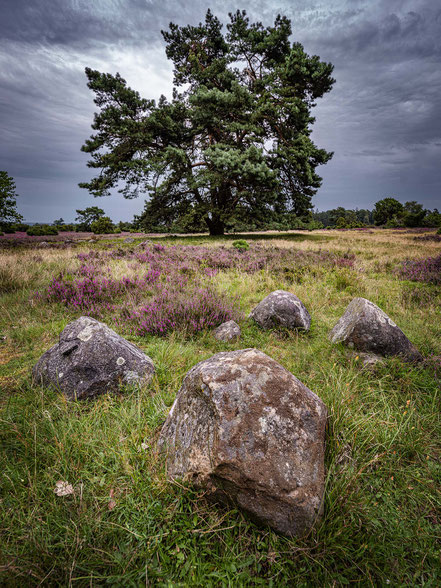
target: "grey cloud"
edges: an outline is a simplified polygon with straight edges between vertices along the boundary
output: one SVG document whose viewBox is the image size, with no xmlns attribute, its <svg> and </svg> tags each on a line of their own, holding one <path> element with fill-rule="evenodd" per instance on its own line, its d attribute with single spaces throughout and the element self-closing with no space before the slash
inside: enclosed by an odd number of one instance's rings
<svg viewBox="0 0 441 588">
<path fill-rule="evenodd" d="M 19 205 L 29 220 L 49 220 L 60 216 L 73 221 L 74 209 L 97 203 L 115 218 L 129 219 L 143 208 L 143 200 L 125 202 L 120 195 L 96 201 L 76 184 L 90 177 L 86 155 L 80 152 L 80 146 L 90 134 L 94 108 L 92 95 L 86 86 L 83 68 L 87 65 L 103 71 L 118 72 L 143 95 L 154 98 L 171 90 L 171 71 L 165 57 L 160 28 L 167 28 L 169 21 L 195 24 L 204 18 L 207 6 L 204 1 L 93 0 L 5 0 L 0 21 L 0 122 L 3 140 L 0 144 L 0 169 L 5 169 L 18 181 Z M 438 205 L 440 180 L 439 163 L 441 152 L 441 11 L 435 3 L 424 0 L 371 0 L 334 0 L 330 2 L 246 0 L 242 4 L 251 18 L 270 25 L 278 12 L 292 18 L 293 38 L 303 43 L 307 51 L 335 64 L 336 87 L 317 104 L 313 137 L 319 145 L 335 152 L 334 160 L 320 169 L 324 184 L 314 201 L 321 209 L 337 205 L 367 207 L 384 195 L 395 194 L 402 200 L 419 199 L 429 207 Z M 236 11 L 237 5 L 230 0 L 223 2 L 210 2 L 213 12 L 225 22 L 229 11 Z"/>
</svg>

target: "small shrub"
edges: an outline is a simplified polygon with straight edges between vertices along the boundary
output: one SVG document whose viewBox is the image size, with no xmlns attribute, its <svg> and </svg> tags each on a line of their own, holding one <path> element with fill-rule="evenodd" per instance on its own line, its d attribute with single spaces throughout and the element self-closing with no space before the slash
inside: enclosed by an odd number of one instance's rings
<svg viewBox="0 0 441 588">
<path fill-rule="evenodd" d="M 429 235 L 418 236 L 414 237 L 415 242 L 416 241 L 428 241 L 441 242 L 441 235 L 437 234 L 431 234 Z"/>
<path fill-rule="evenodd" d="M 58 235 L 58 231 L 55 226 L 43 225 L 36 225 L 29 227 L 26 232 L 28 236 L 39 236 L 54 235 Z"/>
<path fill-rule="evenodd" d="M 17 232 L 26 232 L 30 227 L 30 225 L 25 223 L 19 223 L 15 225 L 15 228 Z"/>
<path fill-rule="evenodd" d="M 129 320 L 135 324 L 137 333 L 142 336 L 154 335 L 163 336 L 173 331 L 180 331 L 187 335 L 192 335 L 205 329 L 210 329 L 217 326 L 226 321 L 234 319 L 238 320 L 240 316 L 236 300 L 229 299 L 207 288 L 181 293 L 164 289 L 154 298 L 131 315 Z"/>
<path fill-rule="evenodd" d="M 249 250 L 249 244 L 246 240 L 240 239 L 242 240 L 237 240 L 232 243 L 232 246 L 239 251 L 245 251 Z"/>
<path fill-rule="evenodd" d="M 441 254 L 437 257 L 429 257 L 418 260 L 406 260 L 402 263 L 402 267 L 398 270 L 398 274 L 401 279 L 405 279 L 413 281 L 423 282 L 433 284 L 441 284 Z"/>
<path fill-rule="evenodd" d="M 113 234 L 115 231 L 115 227 L 110 217 L 105 216 L 93 221 L 91 225 L 91 229 L 94 234 Z"/>
</svg>

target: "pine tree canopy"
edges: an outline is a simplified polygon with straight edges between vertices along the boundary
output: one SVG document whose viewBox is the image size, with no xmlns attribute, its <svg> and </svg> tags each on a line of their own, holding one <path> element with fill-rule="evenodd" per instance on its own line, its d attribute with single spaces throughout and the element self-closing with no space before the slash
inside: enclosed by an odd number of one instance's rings
<svg viewBox="0 0 441 588">
<path fill-rule="evenodd" d="M 19 221 L 23 220 L 23 216 L 17 212 L 16 205 L 16 186 L 12 177 L 5 171 L 0 171 L 0 226 L 7 225 L 15 221 Z"/>
<path fill-rule="evenodd" d="M 157 101 L 142 99 L 119 74 L 113 75 L 86 68 L 88 87 L 96 93 L 95 102 L 101 111 L 95 115 L 92 128 L 96 131 L 81 149 L 92 156 L 87 166 L 101 170 L 97 177 L 80 185 L 96 196 L 108 195 L 115 186 L 127 198 L 137 197 L 140 192 L 149 196 L 141 221 L 147 226 L 171 223 L 188 214 L 204 220 L 211 234 L 223 234 L 226 225 L 234 216 L 253 219 L 266 218 L 288 212 L 300 216 L 312 209 L 311 200 L 321 183 L 315 167 L 327 162 L 333 154 L 316 147 L 310 137 L 313 119 L 311 112 L 316 100 L 330 90 L 335 80 L 331 77 L 333 66 L 305 53 L 301 44 L 290 42 L 291 24 L 287 17 L 277 16 L 273 27 L 265 27 L 259 22 L 251 24 L 244 10 L 232 13 L 224 35 L 222 23 L 208 10 L 203 24 L 181 27 L 171 22 L 167 31 L 162 31 L 168 58 L 174 63 L 174 88 L 171 102 L 162 96 Z"/>
</svg>

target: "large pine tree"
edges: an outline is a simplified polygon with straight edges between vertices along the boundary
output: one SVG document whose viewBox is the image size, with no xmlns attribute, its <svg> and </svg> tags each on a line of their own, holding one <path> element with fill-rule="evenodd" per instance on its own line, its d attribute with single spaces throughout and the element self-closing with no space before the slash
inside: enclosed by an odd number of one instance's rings
<svg viewBox="0 0 441 588">
<path fill-rule="evenodd" d="M 219 20 L 208 10 L 204 24 L 181 27 L 171 23 L 168 31 L 163 31 L 167 56 L 174 64 L 174 88 L 172 102 L 161 96 L 158 102 L 141 98 L 137 92 L 129 88 L 122 77 L 87 69 L 88 85 L 96 94 L 95 102 L 101 109 L 95 117 L 92 127 L 96 132 L 81 149 L 92 156 L 89 167 L 100 169 L 100 174 L 89 182 L 80 184 L 96 196 L 106 195 L 122 181 L 121 191 L 126 198 L 136 197 L 141 191 L 149 196 L 141 221 L 145 226 L 171 223 L 186 215 L 205 220 L 211 234 L 223 234 L 226 223 L 236 216 L 242 219 L 261 219 L 289 212 L 300 216 L 310 210 L 312 197 L 322 182 L 314 169 L 329 160 L 332 154 L 316 147 L 310 138 L 311 110 L 316 100 L 330 90 L 334 81 L 331 76 L 333 67 L 316 56 L 308 57 L 300 43 L 290 43 L 291 25 L 287 18 L 278 16 L 273 27 L 265 27 L 260 23 L 251 24 L 244 11 L 231 14 L 225 35 Z"/>
</svg>

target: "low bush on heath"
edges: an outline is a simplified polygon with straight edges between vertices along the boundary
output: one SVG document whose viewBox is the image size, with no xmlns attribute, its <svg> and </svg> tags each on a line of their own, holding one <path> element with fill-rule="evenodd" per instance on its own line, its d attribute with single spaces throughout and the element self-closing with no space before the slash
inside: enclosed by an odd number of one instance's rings
<svg viewBox="0 0 441 588">
<path fill-rule="evenodd" d="M 175 330 L 191 334 L 216 326 L 227 320 L 238 319 L 242 316 L 237 298 L 216 291 L 209 281 L 221 270 L 234 269 L 251 275 L 267 267 L 285 278 L 293 272 L 304 273 L 315 266 L 344 269 L 353 265 L 354 256 L 344 257 L 324 251 L 316 254 L 290 251 L 286 249 L 254 247 L 249 249 L 178 246 L 166 247 L 160 244 L 154 244 L 143 249 L 135 251 L 119 248 L 108 251 L 94 251 L 76 256 L 81 263 L 73 273 L 62 273 L 55 277 L 42 296 L 49 302 L 61 302 L 71 310 L 102 319 L 109 314 L 117 325 L 140 335 L 165 335 Z"/>
<path fill-rule="evenodd" d="M 434 257 L 429 257 L 417 260 L 405 260 L 399 270 L 399 277 L 403 279 L 434 284 L 441 284 L 441 255 Z"/>
<path fill-rule="evenodd" d="M 30 227 L 29 227 L 26 232 L 28 236 L 41 236 L 58 235 L 58 231 L 55 226 L 43 225 L 45 226 L 39 225 L 35 225 Z"/>
</svg>

